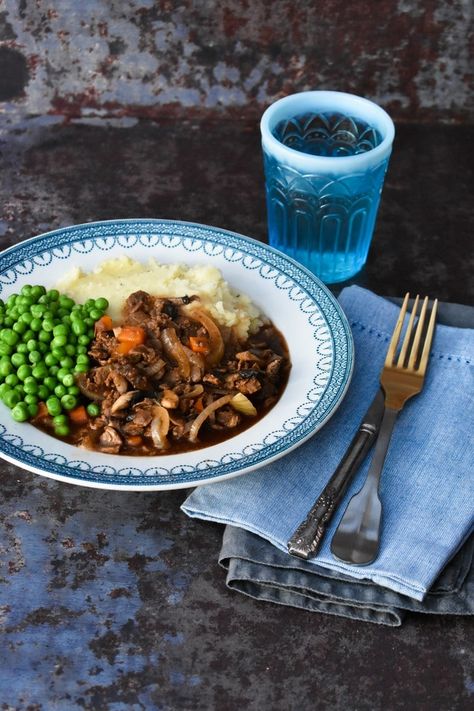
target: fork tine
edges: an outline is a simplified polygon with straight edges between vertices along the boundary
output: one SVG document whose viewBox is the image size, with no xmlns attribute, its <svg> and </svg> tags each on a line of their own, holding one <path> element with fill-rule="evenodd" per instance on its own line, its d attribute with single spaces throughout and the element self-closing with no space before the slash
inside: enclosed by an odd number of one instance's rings
<svg viewBox="0 0 474 711">
<path fill-rule="evenodd" d="M 408 364 L 408 369 L 414 370 L 419 351 L 421 336 L 424 324 L 427 309 L 428 301 L 428 297 L 424 298 L 416 330 L 414 339 L 410 353 Z"/>
<path fill-rule="evenodd" d="M 417 295 L 415 300 L 405 334 L 402 346 L 397 362 L 397 367 L 403 367 L 405 360 L 409 343 L 418 306 L 419 300 L 419 295 Z"/>
<path fill-rule="evenodd" d="M 434 333 L 435 325 L 438 303 L 438 299 L 435 299 L 432 309 L 424 344 L 419 366 L 418 371 L 423 375 L 425 374 L 433 337 Z"/>
<path fill-rule="evenodd" d="M 391 366 L 394 360 L 395 354 L 403 324 L 407 309 L 409 295 L 408 291 L 405 296 L 393 334 L 389 346 L 386 357 L 385 364 L 387 367 Z"/>
</svg>

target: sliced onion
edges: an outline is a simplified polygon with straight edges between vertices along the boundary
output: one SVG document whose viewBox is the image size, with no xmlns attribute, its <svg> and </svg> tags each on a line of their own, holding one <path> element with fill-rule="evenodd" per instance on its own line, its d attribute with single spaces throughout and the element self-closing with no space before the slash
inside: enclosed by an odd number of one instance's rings
<svg viewBox="0 0 474 711">
<path fill-rule="evenodd" d="M 189 439 L 191 442 L 195 442 L 200 428 L 206 419 L 216 410 L 230 402 L 233 396 L 231 393 L 216 400 L 205 407 L 192 423 L 189 432 Z"/>
<path fill-rule="evenodd" d="M 183 399 L 193 399 L 203 394 L 204 390 L 204 388 L 202 384 L 196 384 L 190 392 L 182 394 L 181 397 Z"/>
<path fill-rule="evenodd" d="M 206 363 L 212 366 L 217 364 L 222 358 L 224 354 L 224 344 L 220 330 L 214 320 L 200 308 L 192 308 L 186 309 L 186 314 L 192 319 L 200 323 L 204 327 L 208 334 L 210 343 L 210 350 L 206 357 Z"/>
<path fill-rule="evenodd" d="M 164 349 L 167 355 L 173 359 L 177 363 L 179 371 L 183 378 L 189 379 L 191 372 L 191 368 L 189 360 L 184 350 L 183 346 L 179 340 L 175 330 L 173 327 L 165 328 L 161 333 L 161 338 Z"/>
<path fill-rule="evenodd" d="M 170 420 L 168 411 L 160 405 L 155 405 L 153 408 L 153 419 L 150 425 L 151 431 L 151 435 L 154 445 L 159 449 L 165 449 L 170 446 L 167 437 L 170 424 Z"/>
<path fill-rule="evenodd" d="M 255 407 L 248 397 L 243 394 L 239 392 L 231 398 L 230 404 L 235 410 L 247 416 L 257 416 L 257 411 Z"/>
</svg>

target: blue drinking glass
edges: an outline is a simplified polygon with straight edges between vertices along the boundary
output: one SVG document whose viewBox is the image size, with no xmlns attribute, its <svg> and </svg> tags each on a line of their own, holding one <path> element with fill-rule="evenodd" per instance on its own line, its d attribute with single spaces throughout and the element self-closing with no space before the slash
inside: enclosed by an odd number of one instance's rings
<svg viewBox="0 0 474 711">
<path fill-rule="evenodd" d="M 355 275 L 365 264 L 372 238 L 385 175 L 387 169 L 394 136 L 394 123 L 383 109 L 367 99 L 342 92 L 322 91 L 309 91 L 288 96 L 274 103 L 262 114 L 261 129 L 265 172 L 269 243 L 302 263 L 326 283 L 343 282 Z"/>
</svg>

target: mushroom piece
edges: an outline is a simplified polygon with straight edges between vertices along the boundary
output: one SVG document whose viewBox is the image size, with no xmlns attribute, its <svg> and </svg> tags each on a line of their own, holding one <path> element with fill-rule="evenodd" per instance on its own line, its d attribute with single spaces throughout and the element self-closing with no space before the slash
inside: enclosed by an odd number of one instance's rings
<svg viewBox="0 0 474 711">
<path fill-rule="evenodd" d="M 111 415 L 118 411 L 126 408 L 130 403 L 138 391 L 134 390 L 122 394 L 115 400 L 110 409 Z"/>
<path fill-rule="evenodd" d="M 122 439 L 117 431 L 113 427 L 109 425 L 104 430 L 101 435 L 99 439 L 99 445 L 102 451 L 106 453 L 114 454 L 118 453 L 122 444 Z"/>
<path fill-rule="evenodd" d="M 179 402 L 179 396 L 173 391 L 169 389 L 165 389 L 161 397 L 160 403 L 162 407 L 169 409 L 174 409 L 178 406 Z"/>
</svg>

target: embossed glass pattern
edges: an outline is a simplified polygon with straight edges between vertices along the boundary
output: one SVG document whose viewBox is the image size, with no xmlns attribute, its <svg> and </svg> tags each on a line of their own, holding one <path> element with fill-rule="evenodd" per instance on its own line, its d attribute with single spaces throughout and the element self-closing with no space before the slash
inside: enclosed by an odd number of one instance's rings
<svg viewBox="0 0 474 711">
<path fill-rule="evenodd" d="M 373 233 L 394 132 L 392 121 L 380 107 L 362 98 L 339 92 L 324 92 L 314 91 L 287 96 L 269 107 L 262 118 L 261 125 L 265 175 L 269 242 L 308 268 L 327 284 L 344 281 L 355 275 L 365 265 Z"/>
<path fill-rule="evenodd" d="M 328 176 L 313 173 L 303 174 L 289 166 L 282 165 L 269 154 L 264 152 L 269 243 L 306 266 L 325 282 L 332 283 L 346 280 L 358 272 L 365 264 L 372 237 L 388 159 L 362 174 L 357 173 L 333 179 Z"/>
</svg>

